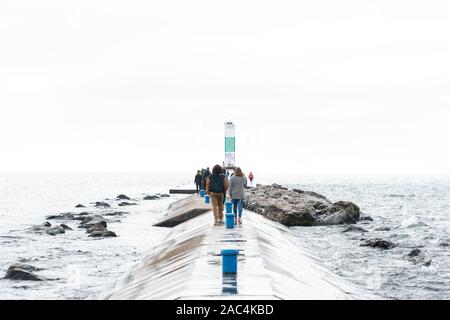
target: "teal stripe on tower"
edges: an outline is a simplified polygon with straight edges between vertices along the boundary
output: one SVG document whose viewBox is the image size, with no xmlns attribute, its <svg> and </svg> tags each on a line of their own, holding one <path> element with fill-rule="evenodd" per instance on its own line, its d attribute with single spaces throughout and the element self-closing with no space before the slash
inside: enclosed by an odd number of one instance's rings
<svg viewBox="0 0 450 320">
<path fill-rule="evenodd" d="M 235 152 L 235 137 L 225 137 L 225 152 Z"/>
<path fill-rule="evenodd" d="M 235 134 L 235 126 L 233 122 L 229 121 L 225 123 L 225 159 L 224 164 L 225 168 L 226 168 L 230 169 L 235 167 L 235 149 L 236 145 Z"/>
</svg>

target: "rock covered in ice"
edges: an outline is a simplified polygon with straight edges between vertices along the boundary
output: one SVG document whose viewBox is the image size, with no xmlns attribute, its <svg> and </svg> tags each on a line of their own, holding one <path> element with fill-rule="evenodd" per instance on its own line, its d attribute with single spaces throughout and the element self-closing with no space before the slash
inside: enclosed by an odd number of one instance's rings
<svg viewBox="0 0 450 320">
<path fill-rule="evenodd" d="M 308 191 L 303 191 L 298 189 L 290 190 L 278 184 L 266 185 L 258 185 L 256 187 L 246 190 L 246 199 L 244 203 L 244 207 L 265 217 L 288 226 L 305 226 L 322 225 L 353 224 L 360 220 L 360 210 L 358 206 L 351 202 L 345 201 L 340 201 L 333 203 L 324 196 L 314 192 Z"/>
</svg>

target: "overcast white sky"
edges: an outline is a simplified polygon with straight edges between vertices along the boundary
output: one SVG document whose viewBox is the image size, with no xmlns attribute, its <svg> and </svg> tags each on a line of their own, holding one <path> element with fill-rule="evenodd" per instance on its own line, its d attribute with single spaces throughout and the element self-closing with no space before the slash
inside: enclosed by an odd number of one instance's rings
<svg viewBox="0 0 450 320">
<path fill-rule="evenodd" d="M 231 118 L 237 125 L 237 162 L 246 172 L 366 173 L 450 173 L 450 149 L 450 1 L 261 1 L 127 1 L 1 0 L 0 6 L 0 172 L 187 172 L 223 161 L 223 122 Z"/>
</svg>

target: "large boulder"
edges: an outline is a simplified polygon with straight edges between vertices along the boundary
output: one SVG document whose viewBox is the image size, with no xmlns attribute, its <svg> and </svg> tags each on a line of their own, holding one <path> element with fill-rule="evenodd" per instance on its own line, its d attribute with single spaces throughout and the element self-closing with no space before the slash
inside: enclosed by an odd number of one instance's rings
<svg viewBox="0 0 450 320">
<path fill-rule="evenodd" d="M 299 205 L 291 209 L 273 205 L 268 206 L 259 208 L 257 212 L 270 219 L 278 222 L 288 226 L 299 226 L 297 225 L 309 226 L 313 225 L 315 220 L 314 215 L 314 209 L 308 206 Z"/>
<path fill-rule="evenodd" d="M 359 207 L 352 203 L 341 201 L 333 203 L 324 196 L 311 191 L 305 191 L 298 189 L 291 190 L 278 184 L 266 185 L 262 185 L 258 184 L 255 188 L 246 189 L 246 199 L 243 206 L 248 210 L 253 211 L 265 217 L 288 226 L 304 226 L 325 225 L 348 224 L 353 224 L 359 221 L 360 215 Z"/>
<path fill-rule="evenodd" d="M 123 194 L 121 194 L 117 196 L 116 199 L 119 200 L 129 200 L 131 199 L 127 196 Z"/>
</svg>

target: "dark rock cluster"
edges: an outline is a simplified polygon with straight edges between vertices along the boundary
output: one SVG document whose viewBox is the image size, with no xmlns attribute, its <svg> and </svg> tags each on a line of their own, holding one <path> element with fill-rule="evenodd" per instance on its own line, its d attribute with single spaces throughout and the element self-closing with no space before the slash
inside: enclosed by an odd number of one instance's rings
<svg viewBox="0 0 450 320">
<path fill-rule="evenodd" d="M 340 201 L 333 203 L 324 196 L 314 192 L 298 190 L 299 189 L 290 190 L 278 184 L 270 185 L 258 185 L 254 188 L 246 190 L 246 199 L 244 203 L 244 207 L 265 217 L 283 224 L 287 226 L 309 226 L 326 225 L 353 224 L 360 220 L 361 213 L 359 207 L 353 203 L 348 201 Z"/>
</svg>

